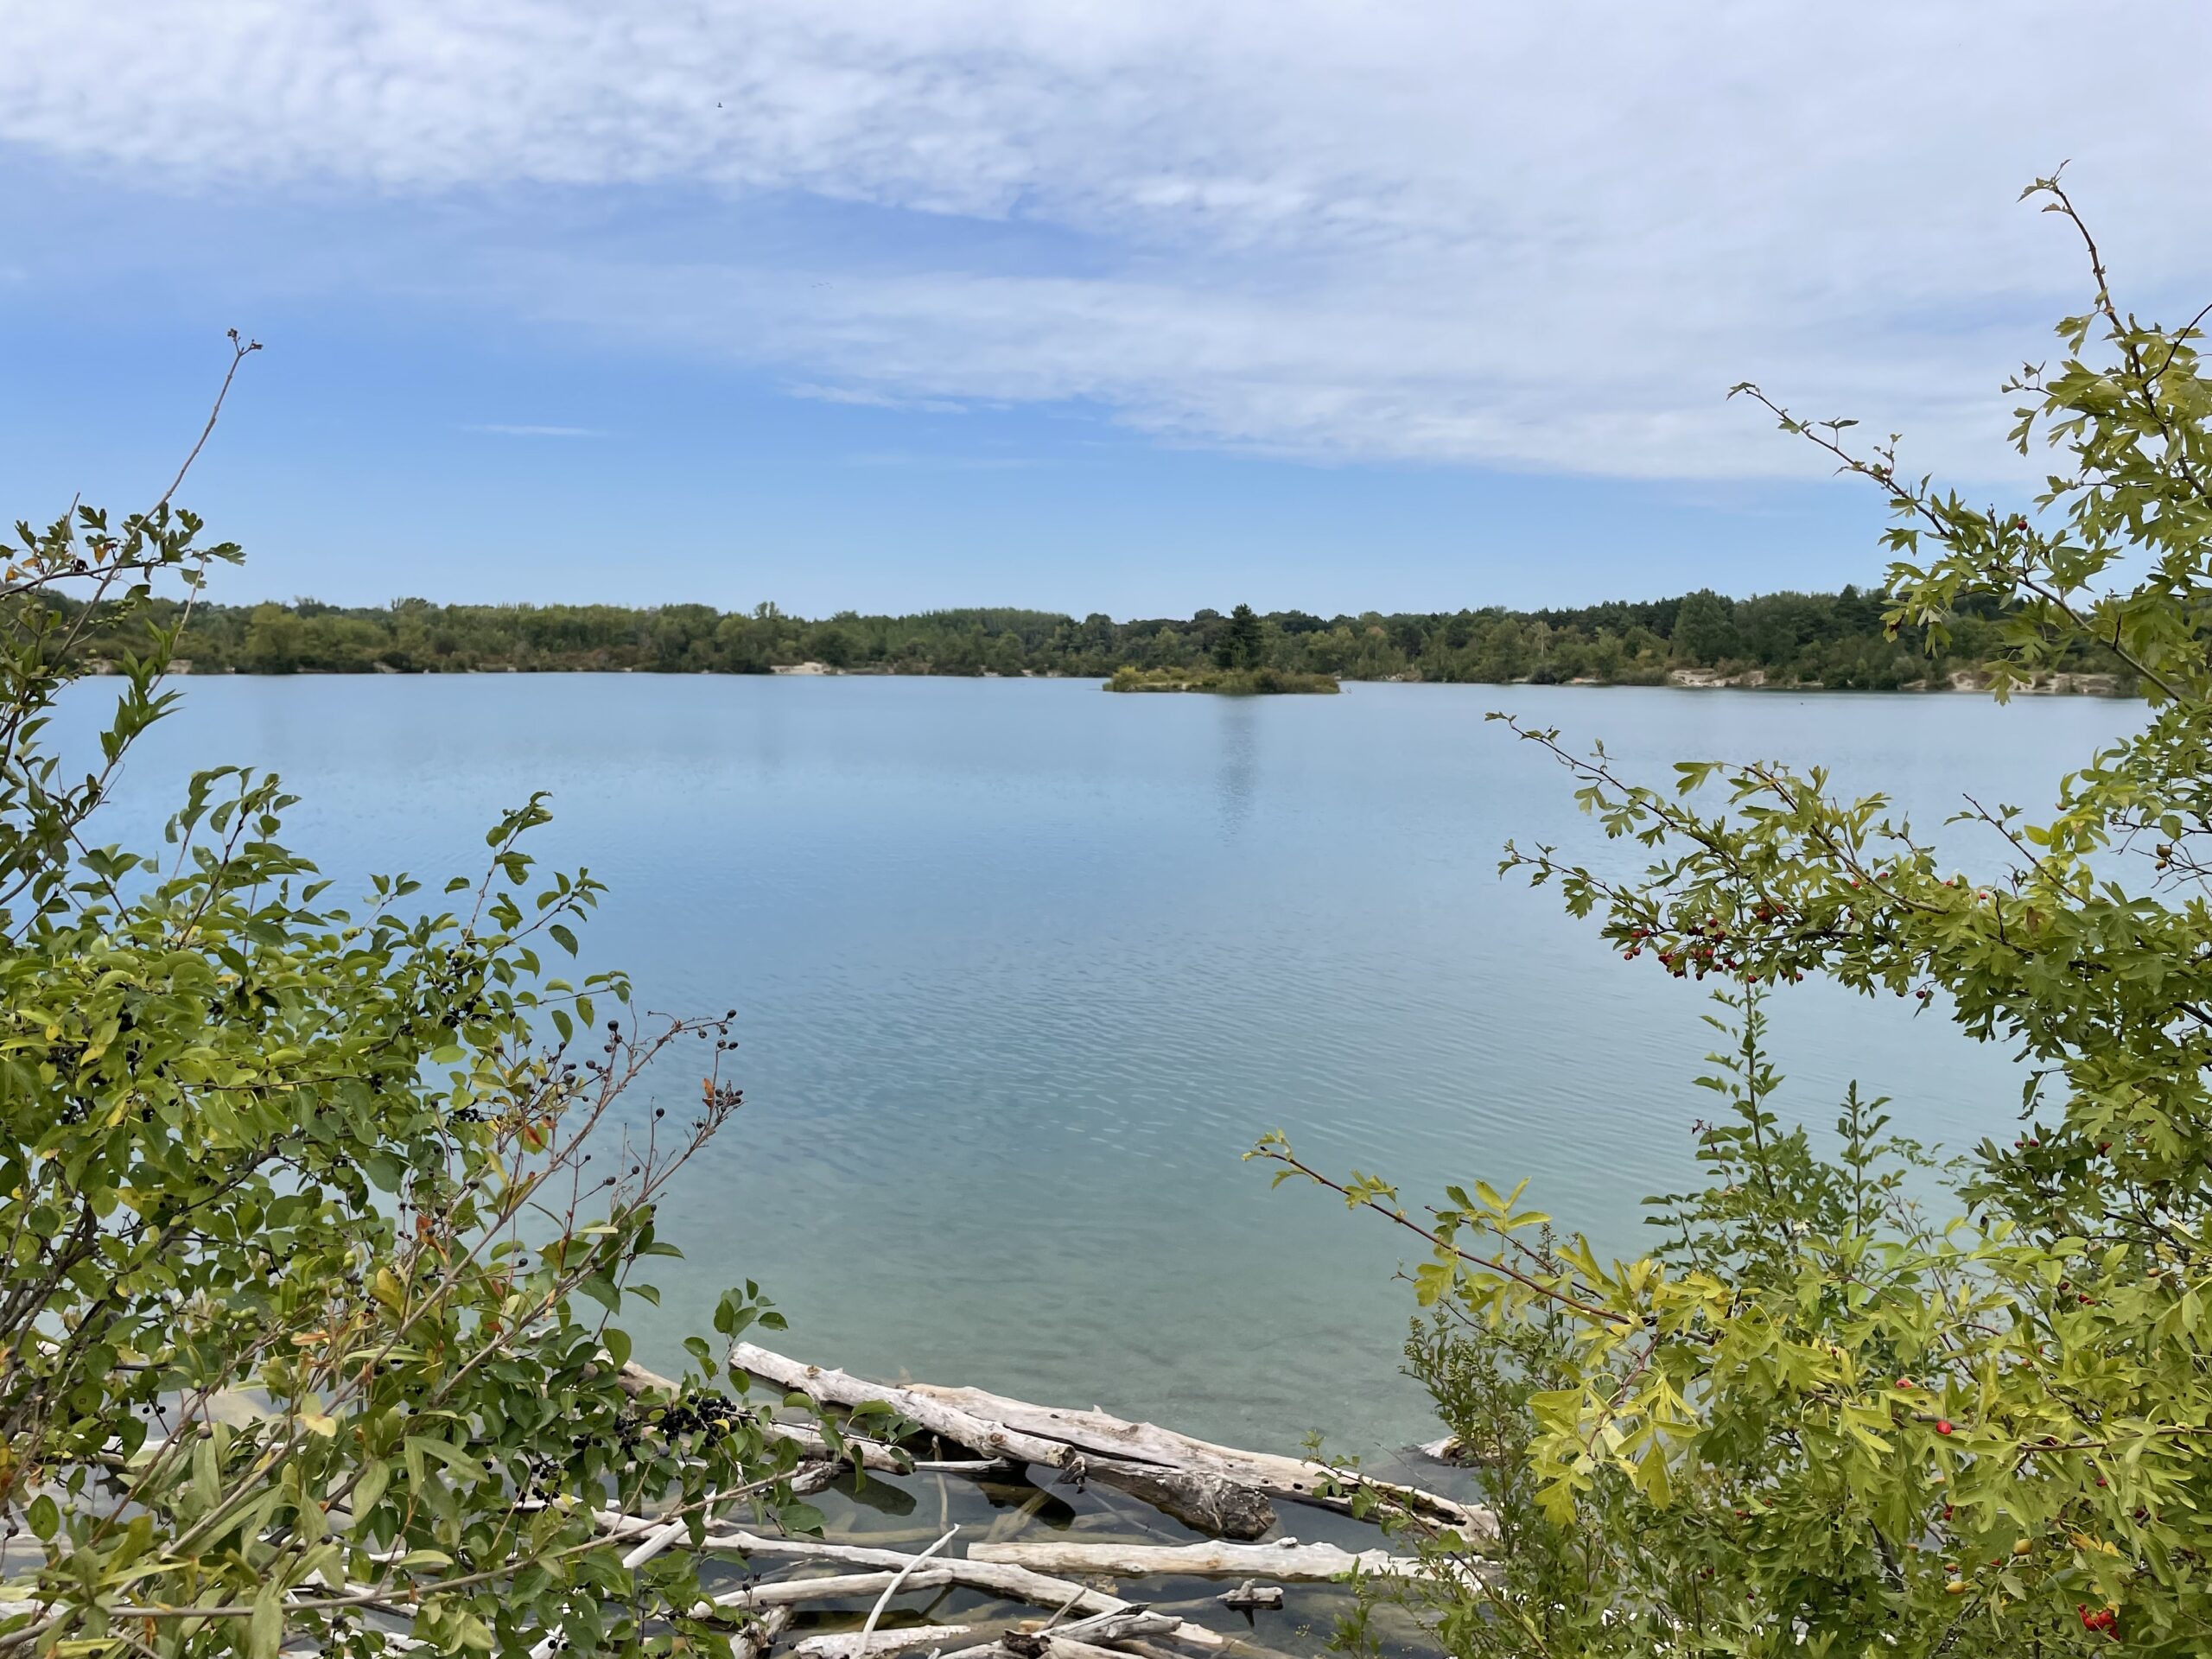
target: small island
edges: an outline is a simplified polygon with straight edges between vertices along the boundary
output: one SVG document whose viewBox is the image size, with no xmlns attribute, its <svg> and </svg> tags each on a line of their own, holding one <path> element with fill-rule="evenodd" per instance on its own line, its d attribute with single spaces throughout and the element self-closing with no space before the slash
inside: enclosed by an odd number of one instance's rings
<svg viewBox="0 0 2212 1659">
<path fill-rule="evenodd" d="M 1123 664 L 1103 684 L 1103 690 L 1115 692 L 1207 692 L 1224 695 L 1260 695 L 1302 693 L 1336 694 L 1341 690 L 1339 681 L 1332 675 L 1281 670 L 1270 667 L 1224 669 L 1219 668 L 1187 669 L 1163 668 L 1144 670 Z"/>
<path fill-rule="evenodd" d="M 1116 667 L 1103 689 L 1116 692 L 1209 692 L 1225 695 L 1337 694 L 1341 688 L 1334 674 L 1292 671 L 1265 664 L 1262 622 L 1249 605 L 1238 604 L 1220 631 L 1210 667 L 1158 667 L 1143 671 L 1129 664 Z"/>
</svg>

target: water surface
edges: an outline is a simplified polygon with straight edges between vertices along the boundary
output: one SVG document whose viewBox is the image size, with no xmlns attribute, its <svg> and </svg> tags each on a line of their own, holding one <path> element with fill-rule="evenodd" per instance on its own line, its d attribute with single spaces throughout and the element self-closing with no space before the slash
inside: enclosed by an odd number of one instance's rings
<svg viewBox="0 0 2212 1659">
<path fill-rule="evenodd" d="M 1565 774 L 1483 715 L 1497 706 L 1606 743 L 1624 769 L 1662 783 L 1675 758 L 1772 756 L 1832 766 L 1845 785 L 1887 785 L 1932 825 L 1967 791 L 2029 804 L 2142 710 L 2107 702 L 1600 690 L 1351 685 L 1338 698 L 1109 697 L 1089 682 L 638 676 L 192 679 L 184 712 L 146 740 L 105 839 L 151 842 L 189 766 L 232 761 L 276 768 L 302 798 L 286 835 L 346 887 L 372 871 L 474 872 L 496 812 L 543 787 L 558 814 L 538 850 L 612 884 L 586 953 L 631 970 L 648 1007 L 741 1013 L 745 1111 L 684 1173 L 663 1229 L 690 1253 L 658 1274 L 671 1318 L 640 1325 L 641 1357 L 671 1357 L 678 1328 L 702 1329 L 721 1285 L 756 1278 L 791 1316 L 787 1348 L 825 1363 L 1117 1409 L 1287 1450 L 1310 1427 L 1350 1451 L 1426 1437 L 1421 1397 L 1395 1370 L 1410 1300 L 1391 1274 L 1414 1242 L 1311 1191 L 1277 1191 L 1238 1154 L 1276 1126 L 1321 1165 L 1389 1173 L 1415 1199 L 1452 1180 L 1530 1181 L 1529 1199 L 1617 1249 L 1637 1243 L 1637 1200 L 1690 1177 L 1688 1124 L 1709 1099 L 1691 1083 L 1709 1046 L 1702 992 L 1613 959 L 1593 932 L 1495 868 L 1509 835 L 1621 868 L 1639 861 L 1573 810 Z M 2005 1059 L 1932 1020 L 1808 984 L 1777 1000 L 1776 1036 L 1797 1109 L 1824 1123 L 1849 1077 L 1895 1096 L 1904 1128 L 1956 1147 L 2003 1126 L 2018 1099 Z"/>
</svg>

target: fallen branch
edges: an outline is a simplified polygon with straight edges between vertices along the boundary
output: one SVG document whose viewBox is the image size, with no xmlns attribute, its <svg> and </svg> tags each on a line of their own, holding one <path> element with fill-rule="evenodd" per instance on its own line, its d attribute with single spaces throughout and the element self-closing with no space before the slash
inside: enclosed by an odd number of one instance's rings
<svg viewBox="0 0 2212 1659">
<path fill-rule="evenodd" d="M 1198 1530 L 1238 1539 L 1258 1538 L 1274 1527 L 1275 1516 L 1262 1492 L 1218 1469 L 1188 1467 L 1156 1459 L 1132 1459 L 1084 1448 L 997 1421 L 921 1389 L 880 1383 L 793 1360 L 748 1343 L 734 1343 L 728 1355 L 732 1365 L 805 1397 L 817 1405 L 851 1408 L 878 1402 L 922 1429 L 974 1451 L 1058 1470 L 1070 1480 L 1095 1479 L 1128 1492 Z"/>
<path fill-rule="evenodd" d="M 852 1433 L 842 1436 L 843 1450 L 834 1450 L 823 1432 L 806 1424 L 788 1423 L 763 1416 L 759 1424 L 766 1439 L 798 1446 L 803 1459 L 836 1463 L 856 1461 L 866 1469 L 885 1473 L 941 1472 L 982 1478 L 1009 1471 L 1016 1465 L 1013 1460 L 996 1458 L 976 1460 L 944 1461 L 918 1460 L 891 1444 Z M 634 1399 L 656 1395 L 673 1400 L 681 1393 L 679 1383 L 630 1361 L 620 1368 L 616 1381 L 626 1395 Z"/>
<path fill-rule="evenodd" d="M 969 1552 L 973 1560 L 1024 1567 L 1035 1571 L 1132 1577 L 1173 1574 L 1267 1579 L 1280 1581 L 1325 1581 L 1342 1578 L 1356 1571 L 1379 1576 L 1409 1576 L 1421 1569 L 1418 1560 L 1378 1549 L 1355 1554 L 1327 1543 L 1300 1544 L 1293 1540 L 1265 1544 L 1197 1543 L 1183 1546 L 1052 1541 L 976 1544 Z"/>
<path fill-rule="evenodd" d="M 971 1634 L 971 1626 L 959 1624 L 940 1625 L 929 1624 L 890 1630 L 840 1632 L 808 1637 L 796 1644 L 791 1650 L 797 1659 L 872 1659 L 918 1648 L 942 1647 L 951 1639 Z"/>
<path fill-rule="evenodd" d="M 1202 1471 L 1278 1497 L 1342 1510 L 1351 1509 L 1350 1492 L 1357 1487 L 1416 1514 L 1459 1530 L 1471 1541 L 1496 1538 L 1497 1524 L 1493 1512 L 1418 1488 L 1370 1478 L 1306 1459 L 1248 1451 L 1195 1439 L 1148 1422 L 1132 1422 L 1100 1411 L 1044 1407 L 970 1388 L 911 1384 L 906 1392 L 965 1414 L 1003 1424 L 1009 1429 L 1070 1446 L 1084 1453 Z"/>
<path fill-rule="evenodd" d="M 1109 1593 L 1007 1564 L 940 1558 L 918 1567 L 910 1565 L 918 1558 L 896 1552 L 859 1550 L 853 1547 L 825 1546 L 823 1560 L 864 1554 L 892 1558 L 906 1571 L 903 1590 L 933 1589 L 956 1585 L 1055 1610 L 1069 1608 L 1088 1614 L 1123 1614 L 1143 1611 Z M 715 1597 L 713 1608 L 750 1610 L 878 1595 L 899 1580 L 895 1572 L 878 1571 L 808 1579 L 784 1580 L 742 1587 Z M 1191 1645 L 1220 1649 L 1228 1638 L 1179 1618 L 1164 1634 Z"/>
</svg>

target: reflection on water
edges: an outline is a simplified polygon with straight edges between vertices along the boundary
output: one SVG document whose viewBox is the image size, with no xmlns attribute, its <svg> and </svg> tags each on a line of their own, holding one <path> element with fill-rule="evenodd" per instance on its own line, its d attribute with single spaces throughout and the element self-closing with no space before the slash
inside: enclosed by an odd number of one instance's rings
<svg viewBox="0 0 2212 1659">
<path fill-rule="evenodd" d="M 1503 703 L 1578 738 L 1603 736 L 1624 771 L 1665 780 L 1676 757 L 1780 755 L 1833 765 L 1844 785 L 1881 781 L 1930 824 L 1966 791 L 2029 804 L 2140 709 L 2107 702 L 1506 688 L 1351 686 L 1339 697 L 1106 696 L 1087 682 L 631 676 L 193 680 L 185 713 L 148 740 L 105 839 L 151 842 L 190 763 L 274 766 L 302 798 L 287 834 L 346 887 L 373 869 L 474 870 L 495 812 L 543 786 L 558 814 L 538 848 L 556 865 L 588 864 L 613 890 L 586 942 L 595 964 L 629 967 L 649 1007 L 741 1010 L 746 1110 L 671 1196 L 664 1229 L 691 1253 L 660 1274 L 670 1315 L 639 1330 L 642 1356 L 670 1361 L 679 1320 L 701 1328 L 720 1284 L 756 1277 L 791 1314 L 792 1350 L 874 1375 L 908 1374 L 1113 1409 L 1287 1449 L 1310 1427 L 1351 1448 L 1420 1435 L 1421 1402 L 1395 1367 L 1409 1302 L 1390 1279 L 1405 1244 L 1312 1195 L 1268 1186 L 1237 1154 L 1273 1126 L 1322 1163 L 1384 1172 L 1414 1198 L 1450 1180 L 1530 1179 L 1530 1200 L 1620 1249 L 1637 1244 L 1637 1200 L 1688 1180 L 1706 1006 L 1697 990 L 1611 960 L 1588 928 L 1495 871 L 1499 842 L 1544 840 L 1616 869 L 1643 861 L 1574 810 L 1564 776 L 1482 716 Z M 2004 1122 L 2018 1097 L 2003 1058 L 1965 1045 L 1937 1018 L 1808 985 L 1777 1001 L 1773 1027 L 1794 1109 L 1825 1125 L 1847 1079 L 1895 1096 L 1901 1129 L 1955 1146 Z"/>
<path fill-rule="evenodd" d="M 1253 810 L 1258 772 L 1258 715 L 1255 698 L 1238 697 L 1206 698 L 1217 709 L 1221 743 L 1218 789 L 1221 823 L 1226 834 L 1233 838 Z"/>
</svg>

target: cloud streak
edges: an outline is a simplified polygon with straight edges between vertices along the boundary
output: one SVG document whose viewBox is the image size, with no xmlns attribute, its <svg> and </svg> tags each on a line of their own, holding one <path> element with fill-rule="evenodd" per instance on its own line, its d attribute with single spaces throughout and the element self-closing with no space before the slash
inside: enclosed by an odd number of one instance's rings
<svg viewBox="0 0 2212 1659">
<path fill-rule="evenodd" d="M 1131 0 L 1039 10 L 977 0 L 772 0 L 647 13 L 566 0 L 115 0 L 100 9 L 0 0 L 0 142 L 152 188 L 245 185 L 330 205 L 554 187 L 613 202 L 671 187 L 739 204 L 775 197 L 860 215 L 788 264 L 650 259 L 557 233 L 486 259 L 472 281 L 518 314 L 772 370 L 800 397 L 940 413 L 976 402 L 1077 405 L 1164 442 L 1300 456 L 1697 478 L 1755 475 L 1806 464 L 1719 392 L 1752 377 L 1809 408 L 1904 428 L 1931 462 L 2000 474 L 2003 413 L 1990 389 L 2084 289 L 2075 250 L 2012 200 L 2024 179 L 2069 156 L 2123 276 L 2150 305 L 2196 306 L 2186 283 L 2212 268 L 2212 105 L 2196 85 L 2212 13 L 2158 10 L 2158 52 L 2132 49 L 2143 13 L 2109 3 L 1982 5 L 1885 0 L 1834 16 L 1761 4 L 1347 7 L 1307 0 L 1192 5 Z"/>
</svg>

